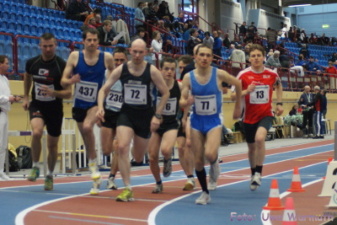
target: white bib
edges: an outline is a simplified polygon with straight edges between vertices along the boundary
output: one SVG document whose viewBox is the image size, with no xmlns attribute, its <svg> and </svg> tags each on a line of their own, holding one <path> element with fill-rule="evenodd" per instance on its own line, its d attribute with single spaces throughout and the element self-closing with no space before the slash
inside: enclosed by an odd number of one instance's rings
<svg viewBox="0 0 337 225">
<path fill-rule="evenodd" d="M 125 95 L 124 97 L 125 103 L 129 104 L 138 105 L 147 105 L 147 97 L 146 95 L 147 91 L 147 87 L 146 85 L 136 84 L 124 84 Z"/>
<path fill-rule="evenodd" d="M 80 82 L 76 84 L 75 97 L 77 99 L 79 99 L 88 102 L 95 102 L 97 97 L 98 85 L 98 83 L 85 81 L 80 81 Z"/>
<path fill-rule="evenodd" d="M 55 99 L 56 98 L 52 96 L 48 96 L 47 94 L 42 91 L 42 86 L 45 84 L 42 84 L 35 82 L 35 96 L 36 100 L 43 101 L 54 101 Z M 52 84 L 50 85 L 44 85 L 46 86 L 50 89 L 54 90 L 54 85 Z"/>
<path fill-rule="evenodd" d="M 162 112 L 162 116 L 163 115 L 169 116 L 176 115 L 176 112 L 177 98 L 169 98 Z M 157 97 L 157 106 L 160 103 L 161 99 L 161 97 Z"/>
<path fill-rule="evenodd" d="M 269 102 L 269 88 L 271 88 L 267 85 L 257 85 L 254 91 L 250 93 L 250 103 L 253 104 L 265 104 Z"/>
<path fill-rule="evenodd" d="M 119 91 L 113 91 L 111 90 L 108 94 L 106 98 L 106 102 L 107 106 L 119 109 L 121 109 L 123 102 L 123 97 L 121 92 Z"/>
<path fill-rule="evenodd" d="M 195 100 L 195 108 L 197 115 L 212 115 L 217 113 L 217 106 L 216 99 L 216 95 L 209 95 L 205 96 L 194 96 Z"/>
</svg>

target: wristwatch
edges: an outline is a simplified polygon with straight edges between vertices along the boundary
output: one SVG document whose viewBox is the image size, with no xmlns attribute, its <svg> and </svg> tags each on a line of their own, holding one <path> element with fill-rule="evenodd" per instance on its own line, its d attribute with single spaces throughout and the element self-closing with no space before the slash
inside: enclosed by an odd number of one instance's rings
<svg viewBox="0 0 337 225">
<path fill-rule="evenodd" d="M 162 119 L 162 115 L 157 113 L 155 113 L 154 116 L 158 119 Z"/>
</svg>

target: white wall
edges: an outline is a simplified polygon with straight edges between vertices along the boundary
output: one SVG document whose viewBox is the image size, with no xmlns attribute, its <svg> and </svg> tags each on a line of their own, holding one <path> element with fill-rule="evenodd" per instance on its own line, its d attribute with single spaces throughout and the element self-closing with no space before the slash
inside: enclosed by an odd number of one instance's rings
<svg viewBox="0 0 337 225">
<path fill-rule="evenodd" d="M 308 36 L 311 33 L 315 33 L 318 35 L 324 33 L 328 36 L 337 36 L 337 25 L 336 21 L 337 15 L 337 4 L 327 4 L 323 5 L 318 5 L 302 7 L 297 7 L 297 24 L 300 28 L 304 28 Z M 331 28 L 323 29 L 322 27 L 323 24 L 329 24 Z"/>
</svg>

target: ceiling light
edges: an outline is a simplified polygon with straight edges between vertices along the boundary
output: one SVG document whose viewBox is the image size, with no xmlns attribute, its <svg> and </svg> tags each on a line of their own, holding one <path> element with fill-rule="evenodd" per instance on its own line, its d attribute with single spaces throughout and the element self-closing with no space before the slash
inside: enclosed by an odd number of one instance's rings
<svg viewBox="0 0 337 225">
<path fill-rule="evenodd" d="M 300 4 L 296 5 L 290 5 L 287 7 L 298 7 L 309 6 L 312 4 Z"/>
</svg>

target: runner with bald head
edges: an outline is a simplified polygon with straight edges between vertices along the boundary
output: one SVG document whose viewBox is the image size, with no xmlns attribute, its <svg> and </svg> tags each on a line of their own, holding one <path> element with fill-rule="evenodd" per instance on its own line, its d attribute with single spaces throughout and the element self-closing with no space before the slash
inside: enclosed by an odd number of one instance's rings
<svg viewBox="0 0 337 225">
<path fill-rule="evenodd" d="M 159 70 L 154 66 L 144 61 L 144 57 L 148 53 L 145 42 L 141 39 L 137 39 L 132 42 L 130 50 L 131 60 L 116 68 L 111 74 L 104 85 L 99 92 L 98 99 L 98 109 L 97 116 L 104 121 L 104 109 L 103 102 L 111 87 L 117 80 L 121 81 L 123 88 L 123 104 L 117 122 L 118 157 L 120 173 L 121 173 L 125 187 L 122 193 L 117 196 L 116 201 L 133 201 L 133 194 L 130 183 L 130 172 L 129 151 L 132 138 L 133 140 L 134 157 L 137 162 L 142 162 L 147 148 L 148 140 L 150 136 L 150 132 L 158 129 L 162 119 L 162 111 L 169 97 L 169 90 Z M 152 82 L 162 95 L 161 100 L 156 106 L 156 110 L 154 113 L 153 102 L 151 97 L 152 89 Z"/>
</svg>

